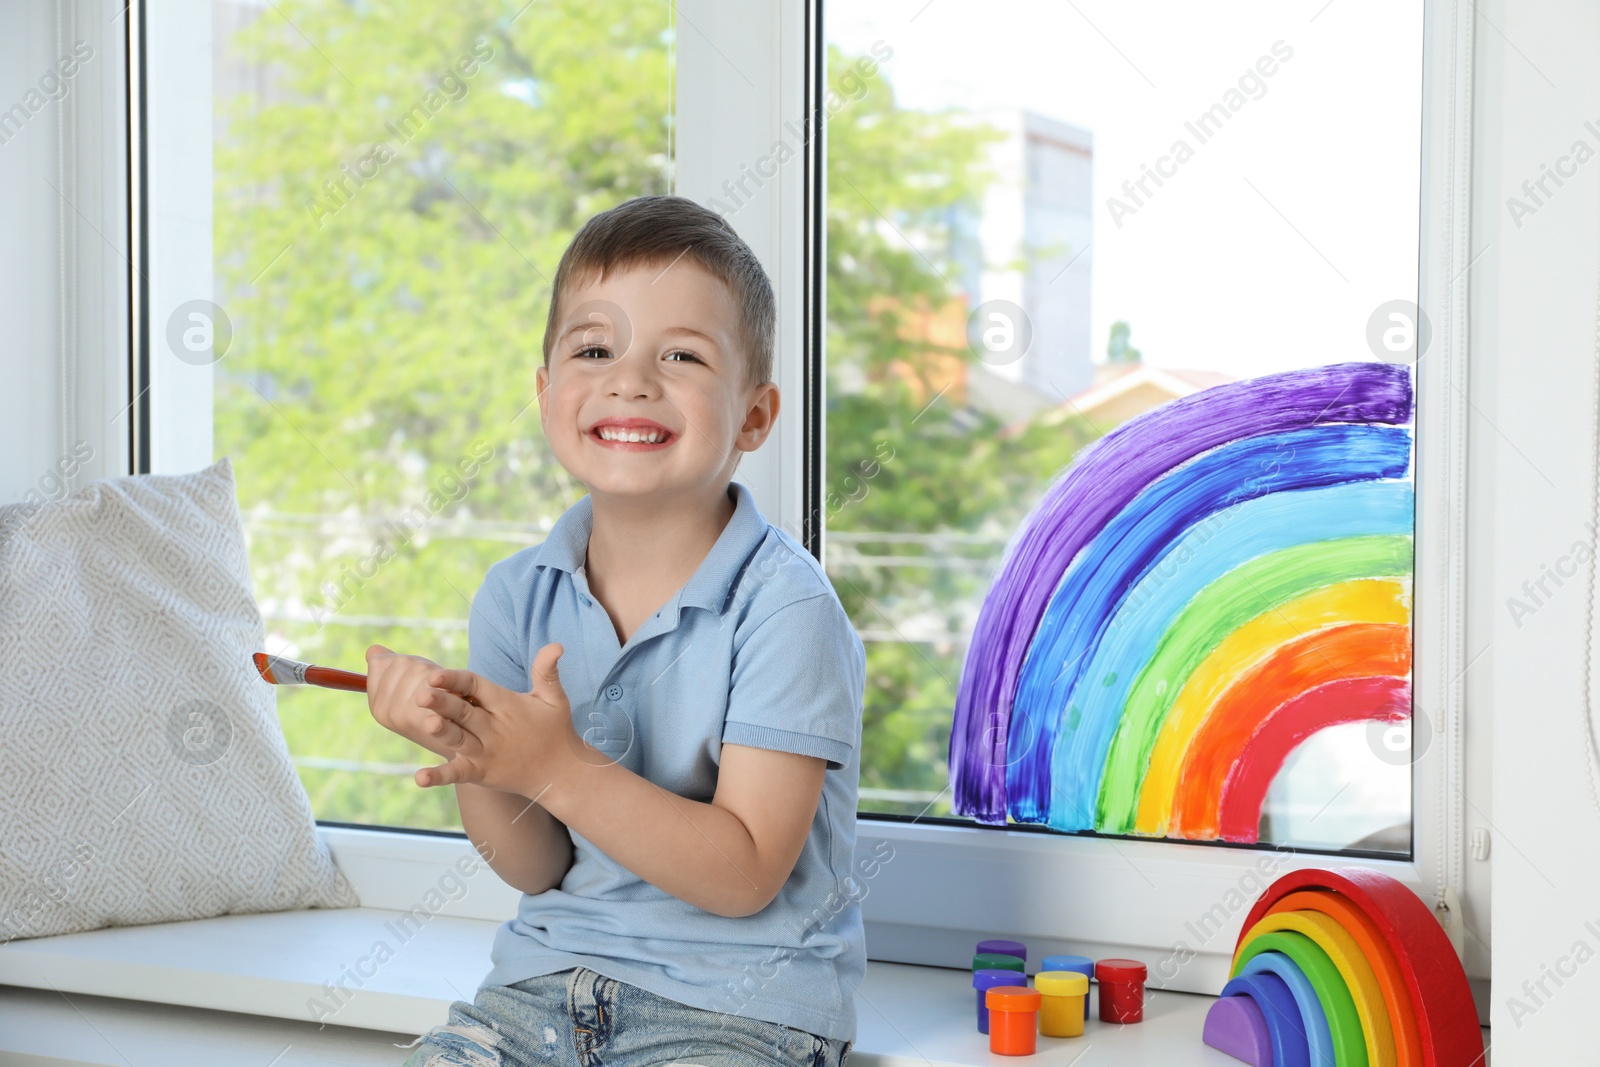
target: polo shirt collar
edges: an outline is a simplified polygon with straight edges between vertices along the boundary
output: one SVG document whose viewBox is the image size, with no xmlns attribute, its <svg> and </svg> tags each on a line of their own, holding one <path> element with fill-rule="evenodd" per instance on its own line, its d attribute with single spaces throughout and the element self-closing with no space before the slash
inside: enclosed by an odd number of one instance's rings
<svg viewBox="0 0 1600 1067">
<path fill-rule="evenodd" d="M 729 491 L 735 501 L 735 510 L 704 560 L 680 592 L 679 606 L 696 606 L 719 612 L 725 605 L 729 592 L 743 565 L 765 536 L 768 523 L 758 509 L 752 493 L 742 482 L 731 481 Z M 593 525 L 592 497 L 587 494 L 558 518 L 540 551 L 539 565 L 554 567 L 572 574 L 583 566 Z"/>
<path fill-rule="evenodd" d="M 587 494 L 559 516 L 539 551 L 538 566 L 548 566 L 572 574 L 582 567 L 593 522 L 591 497 Z"/>
<path fill-rule="evenodd" d="M 734 584 L 750 556 L 765 538 L 768 524 L 758 509 L 753 494 L 743 483 L 729 482 L 737 507 L 705 559 L 682 590 L 680 606 L 695 606 L 718 612 L 722 610 Z"/>
</svg>

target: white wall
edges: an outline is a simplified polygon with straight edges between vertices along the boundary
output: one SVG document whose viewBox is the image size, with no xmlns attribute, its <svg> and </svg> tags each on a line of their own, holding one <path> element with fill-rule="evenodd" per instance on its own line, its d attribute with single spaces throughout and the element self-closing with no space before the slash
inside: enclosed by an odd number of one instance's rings
<svg viewBox="0 0 1600 1067">
<path fill-rule="evenodd" d="M 1597 285 L 1600 281 L 1600 159 L 1591 159 L 1532 215 L 1513 223 L 1505 200 L 1581 139 L 1600 152 L 1600 137 L 1583 123 L 1600 119 L 1600 5 L 1569 0 L 1488 0 L 1479 5 L 1480 92 L 1476 159 L 1479 185 L 1474 247 L 1487 250 L 1474 269 L 1474 418 L 1482 448 L 1472 461 L 1492 467 L 1495 489 L 1473 505 L 1485 596 L 1477 607 L 1489 612 L 1488 652 L 1475 670 L 1472 696 L 1493 708 L 1493 1027 L 1495 1064 L 1594 1063 L 1600 1039 L 1600 811 L 1591 797 L 1584 750 L 1581 666 L 1587 567 L 1548 595 L 1534 615 L 1514 621 L 1506 601 L 1585 539 L 1593 488 L 1589 436 L 1593 410 Z M 1543 977 L 1548 995 L 1522 987 Z"/>
</svg>

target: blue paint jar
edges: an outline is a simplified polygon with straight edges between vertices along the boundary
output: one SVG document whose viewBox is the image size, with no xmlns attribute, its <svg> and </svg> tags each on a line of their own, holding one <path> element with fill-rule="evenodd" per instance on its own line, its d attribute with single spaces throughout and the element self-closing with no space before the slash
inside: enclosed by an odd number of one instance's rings
<svg viewBox="0 0 1600 1067">
<path fill-rule="evenodd" d="M 986 1004 L 986 993 L 989 988 L 1009 986 L 1026 986 L 1027 980 L 1025 975 L 1015 970 L 1005 969 L 980 969 L 973 972 L 972 985 L 976 991 L 977 1009 L 977 1028 L 979 1033 L 989 1034 L 989 1014 Z"/>
</svg>

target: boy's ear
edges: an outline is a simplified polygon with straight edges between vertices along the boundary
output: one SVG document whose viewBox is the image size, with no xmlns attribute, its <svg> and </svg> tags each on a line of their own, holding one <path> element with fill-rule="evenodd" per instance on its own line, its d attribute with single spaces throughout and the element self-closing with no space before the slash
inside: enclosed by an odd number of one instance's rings
<svg viewBox="0 0 1600 1067">
<path fill-rule="evenodd" d="M 752 393 L 746 415 L 735 444 L 742 451 L 751 452 L 760 447 L 772 430 L 780 409 L 780 397 L 779 390 L 775 383 L 767 382 L 755 388 Z"/>
<path fill-rule="evenodd" d="M 548 367 L 542 366 L 536 370 L 536 389 L 541 425 L 547 429 L 547 413 L 545 401 L 546 391 L 548 387 L 549 377 Z"/>
</svg>

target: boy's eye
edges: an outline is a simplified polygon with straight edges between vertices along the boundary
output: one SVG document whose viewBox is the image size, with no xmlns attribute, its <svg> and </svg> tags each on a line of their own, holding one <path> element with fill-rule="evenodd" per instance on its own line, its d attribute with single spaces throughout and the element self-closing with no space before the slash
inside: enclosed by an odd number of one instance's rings
<svg viewBox="0 0 1600 1067">
<path fill-rule="evenodd" d="M 588 346 L 577 351 L 574 355 L 578 358 L 582 358 L 591 353 L 599 353 L 604 356 L 610 356 L 609 350 L 601 346 Z"/>
<path fill-rule="evenodd" d="M 690 360 L 699 361 L 698 357 L 692 353 L 684 350 L 675 350 L 675 351 L 668 353 L 668 357 L 679 356 L 683 356 Z"/>
</svg>

